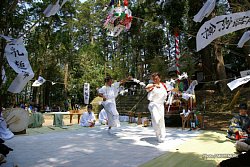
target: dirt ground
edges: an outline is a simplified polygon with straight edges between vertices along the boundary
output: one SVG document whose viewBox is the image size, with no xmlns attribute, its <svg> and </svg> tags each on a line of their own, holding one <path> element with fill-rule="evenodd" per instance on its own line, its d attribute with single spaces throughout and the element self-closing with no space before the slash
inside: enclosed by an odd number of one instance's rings
<svg viewBox="0 0 250 167">
<path fill-rule="evenodd" d="M 73 115 L 72 122 L 71 124 L 70 121 L 70 116 L 68 115 L 64 115 L 63 117 L 64 125 L 78 124 L 77 117 L 77 115 Z M 43 126 L 52 126 L 53 124 L 53 120 L 54 116 L 52 115 L 44 115 L 44 119 L 45 123 L 44 121 Z"/>
</svg>

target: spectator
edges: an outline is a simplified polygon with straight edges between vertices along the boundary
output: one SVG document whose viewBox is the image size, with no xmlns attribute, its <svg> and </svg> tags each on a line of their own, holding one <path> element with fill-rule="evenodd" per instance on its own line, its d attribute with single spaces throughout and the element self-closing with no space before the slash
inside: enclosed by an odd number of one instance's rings
<svg viewBox="0 0 250 167">
<path fill-rule="evenodd" d="M 235 140 L 237 140 L 241 138 L 242 135 L 243 137 L 244 132 L 248 131 L 247 130 L 246 128 L 247 124 L 249 121 L 250 120 L 247 114 L 247 104 L 245 103 L 243 103 L 239 105 L 239 115 L 236 116 L 231 119 L 229 128 L 227 132 L 227 138 Z"/>
<path fill-rule="evenodd" d="M 75 100 L 74 96 L 72 96 L 71 103 L 71 108 L 72 110 L 76 110 L 75 104 L 76 100 Z"/>
<path fill-rule="evenodd" d="M 99 120 L 100 124 L 105 125 L 107 125 L 108 121 L 107 113 L 106 112 L 104 108 L 100 111 L 98 118 L 99 118 Z"/>
<path fill-rule="evenodd" d="M 96 122 L 95 116 L 92 110 L 92 106 L 90 103 L 87 107 L 87 109 L 88 111 L 83 113 L 80 120 L 80 125 L 86 127 L 93 127 L 95 126 L 95 122 Z"/>
</svg>

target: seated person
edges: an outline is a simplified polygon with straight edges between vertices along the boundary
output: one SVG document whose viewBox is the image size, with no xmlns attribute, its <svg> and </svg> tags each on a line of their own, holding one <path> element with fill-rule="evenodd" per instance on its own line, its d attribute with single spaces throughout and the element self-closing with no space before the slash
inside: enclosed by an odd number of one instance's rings
<svg viewBox="0 0 250 167">
<path fill-rule="evenodd" d="M 239 152 L 243 152 L 250 151 L 250 122 L 249 120 L 246 126 L 246 133 L 247 137 L 243 139 L 240 139 L 240 140 L 236 142 L 236 150 Z"/>
<path fill-rule="evenodd" d="M 80 125 L 86 127 L 94 127 L 95 125 L 95 121 L 96 121 L 94 113 L 92 112 L 92 108 L 93 108 L 91 104 L 90 103 L 87 107 L 87 112 L 84 112 L 81 117 L 80 121 Z"/>
<path fill-rule="evenodd" d="M 250 120 L 247 114 L 247 104 L 245 103 L 243 103 L 239 105 L 239 115 L 236 116 L 231 119 L 229 128 L 227 132 L 228 133 L 227 137 L 230 139 L 234 139 L 238 140 L 239 139 L 243 136 L 243 132 L 246 132 L 246 126 L 249 120 Z"/>
<path fill-rule="evenodd" d="M 100 111 L 98 118 L 99 118 L 99 120 L 100 124 L 105 125 L 107 125 L 108 121 L 107 113 L 106 112 L 104 108 Z"/>
<path fill-rule="evenodd" d="M 195 130 L 198 126 L 198 120 L 196 114 L 193 112 L 191 112 L 190 115 L 190 130 Z"/>
<path fill-rule="evenodd" d="M 240 154 L 236 157 L 234 157 L 224 160 L 221 162 L 220 163 L 217 167 L 249 167 L 250 165 L 250 151 L 245 152 L 247 153 L 241 154 Z"/>
</svg>

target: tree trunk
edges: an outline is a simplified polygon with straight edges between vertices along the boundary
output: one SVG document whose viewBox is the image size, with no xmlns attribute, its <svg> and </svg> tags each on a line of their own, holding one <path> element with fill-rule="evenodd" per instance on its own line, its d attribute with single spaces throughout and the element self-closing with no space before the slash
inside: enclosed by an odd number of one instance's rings
<svg viewBox="0 0 250 167">
<path fill-rule="evenodd" d="M 224 64 L 224 58 L 223 58 L 221 46 L 215 43 L 214 46 L 214 52 L 216 60 L 216 74 L 217 80 L 225 80 L 223 81 L 218 82 L 218 86 L 220 93 L 225 94 L 226 88 L 227 87 L 225 79 L 226 79 L 226 72 Z"/>
<path fill-rule="evenodd" d="M 201 51 L 202 67 L 203 67 L 204 79 L 206 81 L 210 81 L 214 79 L 213 76 L 214 75 L 213 60 L 211 54 L 211 49 L 209 46 L 205 48 Z"/>
<path fill-rule="evenodd" d="M 67 62 L 64 67 L 64 91 L 65 97 L 67 100 L 68 90 L 68 76 L 69 66 L 68 62 Z"/>
</svg>

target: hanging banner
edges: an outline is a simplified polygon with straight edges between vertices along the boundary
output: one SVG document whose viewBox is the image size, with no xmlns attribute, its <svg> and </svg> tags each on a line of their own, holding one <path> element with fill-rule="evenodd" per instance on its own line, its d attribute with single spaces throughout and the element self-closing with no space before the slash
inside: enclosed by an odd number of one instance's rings
<svg viewBox="0 0 250 167">
<path fill-rule="evenodd" d="M 246 12 L 234 13 L 229 15 L 225 15 L 217 16 L 214 18 L 204 23 L 199 30 L 196 37 L 196 41 L 197 51 L 198 51 L 204 48 L 209 44 L 215 39 L 222 36 L 244 28 L 250 27 L 250 10 Z"/>
<path fill-rule="evenodd" d="M 231 82 L 227 84 L 231 91 L 240 86 L 241 85 L 245 84 L 250 81 L 250 75 L 249 75 L 245 77 L 244 77 L 234 80 Z"/>
<path fill-rule="evenodd" d="M 14 70 L 14 71 L 19 74 L 17 76 L 10 86 L 8 90 L 9 91 L 13 93 L 20 93 L 29 80 L 33 78 L 34 76 L 34 74 L 29 62 L 28 58 L 28 54 L 24 46 L 22 39 L 16 39 L 18 40 L 13 40 L 6 45 L 5 50 L 5 57 L 6 57 L 9 64 Z"/>
<path fill-rule="evenodd" d="M 250 75 L 250 70 L 246 70 L 244 71 L 240 71 L 241 78 L 242 77 L 244 77 Z"/>
<path fill-rule="evenodd" d="M 55 15 L 62 7 L 68 0 L 63 0 L 62 4 L 60 6 L 59 1 L 61 0 L 56 0 L 58 1 L 54 4 L 51 4 L 47 6 L 48 7 L 44 10 L 43 15 L 44 13 L 45 17 L 49 17 Z"/>
<path fill-rule="evenodd" d="M 43 77 L 39 76 L 38 78 L 39 79 L 35 81 L 32 85 L 33 87 L 37 87 L 41 86 L 45 81 L 46 83 L 46 81 Z"/>
<path fill-rule="evenodd" d="M 238 43 L 238 47 L 241 48 L 242 48 L 245 43 L 250 39 L 250 31 L 248 31 L 244 33 L 241 38 L 239 42 Z"/>
<path fill-rule="evenodd" d="M 34 73 L 22 72 L 23 73 L 19 73 L 17 76 L 12 82 L 8 89 L 9 92 L 16 93 L 20 93 L 24 88 L 29 81 L 34 77 Z"/>
<path fill-rule="evenodd" d="M 216 0 L 207 0 L 207 1 L 200 10 L 194 17 L 193 20 L 196 22 L 200 22 L 205 18 L 203 17 L 208 17 L 214 9 L 216 4 Z"/>
<path fill-rule="evenodd" d="M 85 104 L 89 104 L 90 88 L 90 84 L 88 83 L 84 83 L 84 102 Z"/>
<path fill-rule="evenodd" d="M 5 55 L 9 64 L 14 70 L 16 73 L 20 73 L 24 72 L 33 73 L 33 72 L 28 59 L 28 54 L 21 39 L 20 40 L 14 41 L 7 44 L 5 48 Z"/>
</svg>

